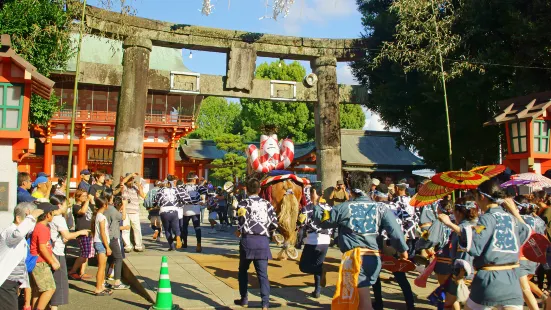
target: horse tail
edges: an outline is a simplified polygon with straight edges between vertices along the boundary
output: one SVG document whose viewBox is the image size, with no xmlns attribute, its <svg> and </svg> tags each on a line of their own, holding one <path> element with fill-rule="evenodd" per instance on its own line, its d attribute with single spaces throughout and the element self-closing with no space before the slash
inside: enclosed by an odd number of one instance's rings
<svg viewBox="0 0 551 310">
<path fill-rule="evenodd" d="M 294 183 L 290 180 L 285 180 L 282 188 L 286 191 L 282 201 L 281 206 L 279 217 L 279 225 L 286 242 L 289 246 L 293 246 L 296 242 L 296 222 L 298 217 L 299 207 L 299 203 L 294 194 Z"/>
</svg>

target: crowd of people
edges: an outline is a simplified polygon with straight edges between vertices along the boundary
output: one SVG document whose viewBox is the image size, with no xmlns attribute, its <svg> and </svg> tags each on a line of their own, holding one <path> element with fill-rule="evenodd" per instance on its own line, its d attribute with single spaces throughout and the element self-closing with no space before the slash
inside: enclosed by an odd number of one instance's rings
<svg viewBox="0 0 551 310">
<path fill-rule="evenodd" d="M 538 304 L 530 289 L 532 280 L 542 289 L 551 268 L 518 257 L 522 245 L 533 232 L 551 237 L 551 202 L 543 191 L 527 196 L 508 197 L 495 180 L 485 181 L 475 190 L 465 192 L 454 202 L 450 196 L 421 208 L 413 208 L 409 202 L 419 186 L 412 177 L 395 183 L 389 176 L 382 182 L 371 178 L 368 188 L 349 188 L 340 180 L 324 199 L 320 188 L 308 184 L 304 187 L 305 205 L 301 207 L 297 220 L 298 236 L 296 247 L 303 248 L 299 263 L 300 271 L 314 276 L 313 298 L 319 298 L 327 281 L 324 263 L 329 247 L 336 244 L 343 254 L 343 260 L 358 260 L 350 277 L 340 276 L 336 291 L 345 286 L 358 294 L 358 309 L 383 309 L 380 274 L 382 253 L 423 266 L 432 264 L 440 286 L 440 298 L 431 301 L 440 309 L 460 309 L 460 301 L 465 304 L 465 309 L 522 309 L 525 302 L 531 310 L 538 309 Z M 92 174 L 86 169 L 80 172 L 81 180 L 75 193 L 68 199 L 65 195 L 67 183 L 61 178 L 54 186 L 46 173 L 39 173 L 33 182 L 29 174 L 22 172 L 18 175 L 17 204 L 12 225 L 0 233 L 0 264 L 5 267 L 0 272 L 0 302 L 7 309 L 17 309 L 18 295 L 24 296 L 24 309 L 53 309 L 68 303 L 68 279 L 92 279 L 86 272 L 88 260 L 96 256 L 98 264 L 94 294 L 101 296 L 111 295 L 114 290 L 129 288 L 121 282 L 122 261 L 126 253 L 144 251 L 139 213 L 141 199 L 148 212 L 154 240 L 160 240 L 164 233 L 170 251 L 188 247 L 188 228 L 191 220 L 197 240 L 196 252 L 201 252 L 201 218 L 203 209 L 208 208 L 212 234 L 227 230 L 230 226 L 237 225 L 240 259 L 238 276 L 240 297 L 234 304 L 248 306 L 248 267 L 254 264 L 259 281 L 263 309 L 268 309 L 270 289 L 267 268 L 271 254 L 269 242 L 278 230 L 278 220 L 271 202 L 260 197 L 260 181 L 251 177 L 240 193 L 231 185 L 215 188 L 205 180 L 191 174 L 185 182 L 170 175 L 164 180 L 156 182 L 146 195 L 139 174 L 129 173 L 114 187 L 112 176 L 99 172 Z M 405 272 L 393 272 L 393 278 L 402 289 L 407 309 L 415 309 L 414 294 Z M 69 270 L 65 257 L 65 244 L 71 239 L 77 239 L 80 254 Z M 337 294 L 337 303 L 346 304 L 346 294 Z M 470 283 L 471 289 L 465 301 L 464 285 Z"/>
</svg>

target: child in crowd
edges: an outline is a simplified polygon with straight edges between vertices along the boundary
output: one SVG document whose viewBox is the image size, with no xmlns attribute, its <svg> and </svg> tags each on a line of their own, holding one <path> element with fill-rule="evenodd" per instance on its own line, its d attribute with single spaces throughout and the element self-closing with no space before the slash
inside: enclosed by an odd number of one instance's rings
<svg viewBox="0 0 551 310">
<path fill-rule="evenodd" d="M 88 194 L 87 190 L 79 189 L 75 193 L 74 197 L 75 201 L 75 205 L 73 207 L 73 214 L 75 218 L 77 231 L 84 230 L 89 230 L 92 226 L 92 219 L 93 213 L 90 205 L 92 200 L 94 199 L 94 196 Z M 94 257 L 95 254 L 91 238 L 87 236 L 79 236 L 77 238 L 80 250 L 80 255 L 75 262 L 69 273 L 70 277 L 75 280 L 83 279 L 84 280 L 91 279 L 92 277 L 86 274 L 85 271 L 88 259 Z"/>
<path fill-rule="evenodd" d="M 94 245 L 97 254 L 98 268 L 96 278 L 96 288 L 95 292 L 96 296 L 104 296 L 111 295 L 113 292 L 105 288 L 105 274 L 107 259 L 112 253 L 109 241 L 109 228 L 107 219 L 104 214 L 108 206 L 107 200 L 101 197 L 95 198 L 96 211 L 93 217 L 92 223 L 94 223 L 92 230 Z"/>
<path fill-rule="evenodd" d="M 52 221 L 49 225 L 51 232 L 51 240 L 53 247 L 53 254 L 55 258 L 60 264 L 60 268 L 53 273 L 54 280 L 56 286 L 56 290 L 52 297 L 50 302 L 51 310 L 57 310 L 58 306 L 68 304 L 68 299 L 69 289 L 67 267 L 65 255 L 65 244 L 67 241 L 75 239 L 80 236 L 88 236 L 89 230 L 82 230 L 70 233 L 65 217 L 68 207 L 66 197 L 61 195 L 54 195 L 50 197 L 50 204 L 58 207 L 58 211 L 56 211 Z"/>
<path fill-rule="evenodd" d="M 113 271 L 113 278 L 115 282 L 112 288 L 116 290 L 128 289 L 128 286 L 121 283 L 123 253 L 124 251 L 120 245 L 121 236 L 120 225 L 122 221 L 126 218 L 126 213 L 123 201 L 121 197 L 113 197 L 112 190 L 108 189 L 103 194 L 104 199 L 108 201 L 108 206 L 104 214 L 107 220 L 109 231 L 110 240 L 109 244 L 112 251 L 112 255 L 108 259 L 109 266 L 112 266 L 106 274 L 107 279 L 111 279 L 111 271 Z M 118 203 L 119 208 L 113 205 L 115 199 L 117 205 Z"/>
<path fill-rule="evenodd" d="M 208 234 L 213 234 L 217 233 L 217 227 L 218 225 L 216 221 L 219 219 L 217 208 L 218 207 L 216 194 L 214 194 L 208 193 L 207 206 L 207 208 L 209 212 L 209 221 L 212 230 Z"/>
<path fill-rule="evenodd" d="M 53 255 L 52 247 L 50 241 L 51 234 L 49 224 L 53 220 L 54 212 L 59 208 L 49 203 L 40 203 L 37 207 L 45 212 L 38 217 L 36 225 L 32 235 L 30 253 L 34 256 L 38 256 L 37 262 L 31 274 L 31 281 L 33 293 L 33 309 L 42 310 L 46 309 L 56 289 L 56 285 L 53 277 L 52 270 L 55 271 L 60 268 L 60 264 Z"/>
</svg>

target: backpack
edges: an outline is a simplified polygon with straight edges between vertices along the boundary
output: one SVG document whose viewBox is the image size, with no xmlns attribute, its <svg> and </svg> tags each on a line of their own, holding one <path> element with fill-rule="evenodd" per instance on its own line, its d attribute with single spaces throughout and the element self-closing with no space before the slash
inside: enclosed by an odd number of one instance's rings
<svg viewBox="0 0 551 310">
<path fill-rule="evenodd" d="M 150 210 L 154 208 L 155 206 L 154 200 L 158 190 L 157 188 L 152 188 L 148 193 L 144 201 L 144 208 L 145 206 L 146 210 Z"/>
<path fill-rule="evenodd" d="M 25 262 L 27 268 L 27 272 L 30 273 L 34 270 L 35 267 L 39 256 L 34 256 L 30 253 L 31 239 L 32 238 L 29 238 L 26 240 L 28 245 L 27 250 L 27 254 Z"/>
</svg>

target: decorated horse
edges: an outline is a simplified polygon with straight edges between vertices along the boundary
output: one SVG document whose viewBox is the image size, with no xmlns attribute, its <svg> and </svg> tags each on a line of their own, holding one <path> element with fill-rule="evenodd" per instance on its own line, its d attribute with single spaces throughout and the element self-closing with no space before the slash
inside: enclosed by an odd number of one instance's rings
<svg viewBox="0 0 551 310">
<path fill-rule="evenodd" d="M 260 150 L 254 145 L 250 145 L 247 150 L 249 177 L 255 177 L 261 180 L 261 196 L 272 204 L 278 217 L 279 228 L 275 238 L 279 245 L 282 245 L 282 249 L 278 256 L 281 260 L 289 257 L 294 259 L 298 257 L 298 252 L 295 247 L 297 239 L 297 221 L 300 208 L 305 205 L 305 199 L 303 196 L 303 188 L 305 184 L 305 180 L 284 169 L 290 165 L 294 157 L 294 143 L 289 139 L 285 139 L 278 143 L 277 135 L 274 134 L 269 136 L 265 135 L 261 135 Z"/>
</svg>

